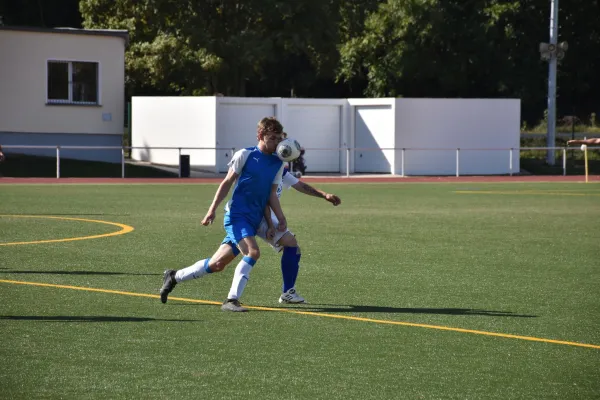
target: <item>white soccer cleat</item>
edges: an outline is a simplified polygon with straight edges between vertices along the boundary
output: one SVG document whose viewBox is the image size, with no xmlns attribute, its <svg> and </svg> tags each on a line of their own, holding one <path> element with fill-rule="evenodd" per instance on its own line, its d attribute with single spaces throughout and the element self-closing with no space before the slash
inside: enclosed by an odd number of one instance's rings
<svg viewBox="0 0 600 400">
<path fill-rule="evenodd" d="M 300 303 L 304 303 L 306 302 L 304 298 L 298 295 L 295 289 L 296 288 L 291 288 L 280 296 L 279 301 L 279 303 L 296 304 Z"/>
</svg>

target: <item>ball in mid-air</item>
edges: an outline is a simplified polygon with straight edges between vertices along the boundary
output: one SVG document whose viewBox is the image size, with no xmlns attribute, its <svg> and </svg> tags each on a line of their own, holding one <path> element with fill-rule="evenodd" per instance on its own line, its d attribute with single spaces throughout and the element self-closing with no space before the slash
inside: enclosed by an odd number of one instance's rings
<svg viewBox="0 0 600 400">
<path fill-rule="evenodd" d="M 582 144 L 581 146 L 581 150 L 584 151 L 586 150 L 587 146 L 586 144 Z"/>
<path fill-rule="evenodd" d="M 287 138 L 278 144 L 276 151 L 276 155 L 280 158 L 279 159 L 285 162 L 290 162 L 296 160 L 300 156 L 301 152 L 301 147 L 299 143 L 293 139 Z"/>
</svg>

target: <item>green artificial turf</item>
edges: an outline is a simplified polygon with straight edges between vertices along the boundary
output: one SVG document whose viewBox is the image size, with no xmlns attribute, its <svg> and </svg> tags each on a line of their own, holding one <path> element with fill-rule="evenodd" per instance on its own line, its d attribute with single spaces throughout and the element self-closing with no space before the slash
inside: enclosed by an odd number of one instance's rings
<svg viewBox="0 0 600 400">
<path fill-rule="evenodd" d="M 401 184 L 331 184 L 315 186 L 339 195 L 344 203 L 340 207 L 289 190 L 281 200 L 291 230 L 296 234 L 303 252 L 297 290 L 310 304 L 294 306 L 277 303 L 281 288 L 280 256 L 261 243 L 262 256 L 255 267 L 241 302 L 248 306 L 267 307 L 244 313 L 224 313 L 218 305 L 228 293 L 235 262 L 222 272 L 177 285 L 166 305 L 157 300 L 163 269 L 185 267 L 213 254 L 225 234 L 220 223 L 205 228 L 199 224 L 213 197 L 217 185 L 0 185 L 0 324 L 2 335 L 0 381 L 0 398 L 23 399 L 41 398 L 304 399 L 570 399 L 597 398 L 600 391 L 600 269 L 600 185 L 579 183 L 461 184 Z M 106 221 L 134 227 L 132 233 L 84 240 L 9 245 L 16 242 L 42 241 L 111 234 L 122 229 Z"/>
</svg>

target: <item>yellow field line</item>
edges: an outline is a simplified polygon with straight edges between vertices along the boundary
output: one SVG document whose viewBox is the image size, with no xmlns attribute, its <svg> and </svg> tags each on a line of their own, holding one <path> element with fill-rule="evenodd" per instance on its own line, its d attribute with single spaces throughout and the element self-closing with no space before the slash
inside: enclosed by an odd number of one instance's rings
<svg viewBox="0 0 600 400">
<path fill-rule="evenodd" d="M 462 194 L 488 194 L 511 195 L 543 195 L 566 196 L 600 196 L 600 193 L 581 193 L 559 192 L 552 192 L 528 190 L 522 191 L 481 191 L 474 190 L 470 191 L 456 191 L 453 193 Z"/>
<path fill-rule="evenodd" d="M 21 218 L 37 218 L 52 219 L 84 222 L 97 223 L 116 226 L 121 228 L 121 230 L 109 233 L 88 236 L 67 238 L 21 242 L 16 242 L 0 243 L 0 246 L 7 246 L 20 245 L 33 244 L 52 243 L 73 241 L 94 239 L 122 235 L 130 232 L 134 230 L 132 226 L 108 221 L 77 218 L 68 217 L 48 216 L 24 215 L 0 215 L 0 217 Z"/>
<path fill-rule="evenodd" d="M 600 345 L 582 343 L 567 341 L 500 333 L 443 326 L 398 321 L 382 320 L 316 312 L 304 311 L 296 309 L 276 308 L 243 305 L 249 309 L 267 311 L 284 312 L 293 314 L 313 316 L 348 320 L 381 324 L 396 325 L 457 332 L 513 339 L 573 346 L 596 349 L 600 349 Z M 93 288 L 32 282 L 17 281 L 0 279 L 0 282 L 4 283 L 45 287 L 68 289 L 83 291 L 105 293 L 148 298 L 159 299 L 159 295 L 148 294 Z M 221 305 L 221 302 L 175 297 L 169 297 L 169 301 L 179 301 L 183 302 L 216 305 Z"/>
</svg>

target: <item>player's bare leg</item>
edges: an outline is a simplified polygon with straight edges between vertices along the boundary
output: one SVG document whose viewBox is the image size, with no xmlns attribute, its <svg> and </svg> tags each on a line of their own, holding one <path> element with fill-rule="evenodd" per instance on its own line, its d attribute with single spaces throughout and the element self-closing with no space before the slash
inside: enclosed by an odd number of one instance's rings
<svg viewBox="0 0 600 400">
<path fill-rule="evenodd" d="M 243 312 L 248 310 L 240 305 L 239 299 L 243 293 L 249 277 L 250 271 L 260 257 L 260 250 L 256 241 L 255 237 L 245 237 L 238 243 L 238 247 L 243 255 L 242 259 L 237 265 L 229 294 L 227 299 L 222 306 L 222 310 L 227 311 Z"/>
<path fill-rule="evenodd" d="M 165 270 L 163 278 L 163 285 L 160 290 L 161 303 L 167 303 L 169 293 L 173 290 L 177 283 L 188 280 L 200 278 L 210 273 L 222 271 L 236 256 L 229 244 L 222 244 L 210 259 L 203 259 L 188 267 L 178 270 Z"/>
</svg>

